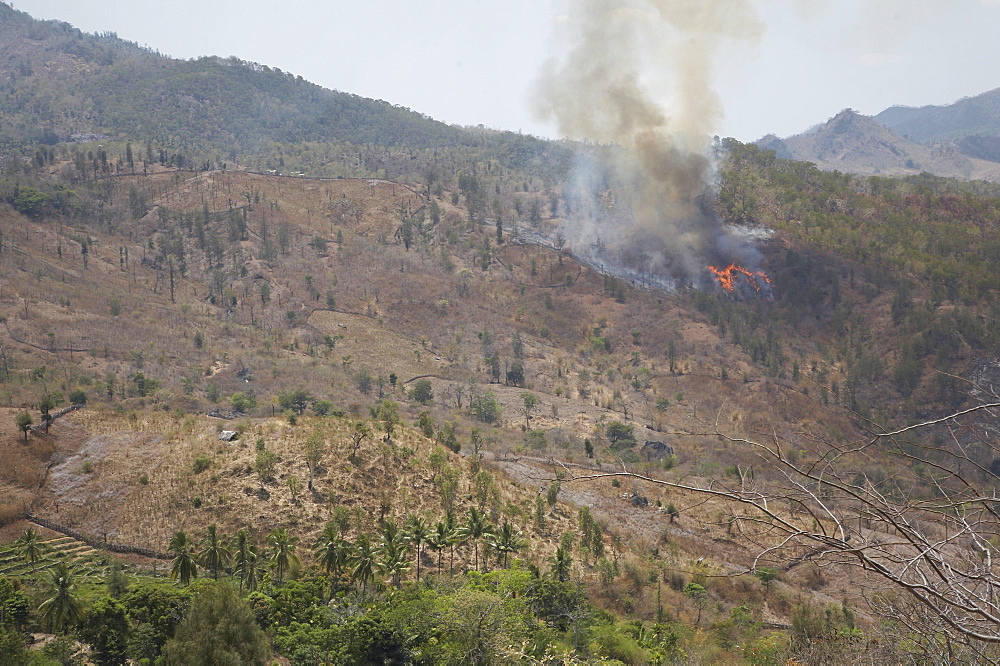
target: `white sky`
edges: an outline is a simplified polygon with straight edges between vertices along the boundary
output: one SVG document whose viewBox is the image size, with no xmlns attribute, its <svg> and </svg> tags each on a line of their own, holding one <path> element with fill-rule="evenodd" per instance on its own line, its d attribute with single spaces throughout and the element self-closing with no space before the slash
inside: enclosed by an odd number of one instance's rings
<svg viewBox="0 0 1000 666">
<path fill-rule="evenodd" d="M 531 86 L 544 59 L 557 54 L 550 37 L 574 0 L 10 0 L 14 7 L 37 18 L 62 20 L 88 32 L 109 31 L 174 57 L 189 58 L 204 55 L 235 56 L 285 70 L 323 86 L 401 105 L 450 123 L 500 128 L 553 137 L 557 130 L 532 116 Z M 1000 0 L 751 0 L 766 28 L 757 45 L 731 49 L 717 62 L 715 88 L 724 101 L 725 115 L 715 133 L 749 142 L 769 132 L 788 137 L 849 107 L 870 115 L 892 105 L 944 104 L 1000 87 Z"/>
</svg>

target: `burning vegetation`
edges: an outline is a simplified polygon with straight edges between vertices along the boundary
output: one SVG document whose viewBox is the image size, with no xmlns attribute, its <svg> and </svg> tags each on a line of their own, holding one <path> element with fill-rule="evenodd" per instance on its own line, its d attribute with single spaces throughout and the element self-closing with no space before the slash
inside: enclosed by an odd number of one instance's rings
<svg viewBox="0 0 1000 666">
<path fill-rule="evenodd" d="M 721 287 L 728 292 L 736 292 L 739 285 L 746 285 L 753 288 L 756 293 L 760 293 L 763 286 L 769 288 L 773 283 L 764 271 L 752 271 L 744 267 L 734 264 L 721 268 L 714 266 L 706 266 L 707 270 L 714 275 Z"/>
</svg>

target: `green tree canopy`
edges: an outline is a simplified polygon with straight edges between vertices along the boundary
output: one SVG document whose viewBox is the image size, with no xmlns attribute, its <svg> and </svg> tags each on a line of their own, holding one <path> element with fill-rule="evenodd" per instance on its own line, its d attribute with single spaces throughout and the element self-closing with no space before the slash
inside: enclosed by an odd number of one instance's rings
<svg viewBox="0 0 1000 666">
<path fill-rule="evenodd" d="M 165 663 L 169 666 L 240 666 L 265 664 L 270 652 L 267 636 L 259 627 L 249 606 L 228 583 L 213 582 L 206 585 L 193 599 L 189 610 L 177 628 L 176 635 L 164 646 Z"/>
<path fill-rule="evenodd" d="M 413 384 L 410 390 L 410 396 L 418 402 L 425 405 L 433 399 L 433 389 L 430 380 L 426 379 L 420 379 Z"/>
</svg>

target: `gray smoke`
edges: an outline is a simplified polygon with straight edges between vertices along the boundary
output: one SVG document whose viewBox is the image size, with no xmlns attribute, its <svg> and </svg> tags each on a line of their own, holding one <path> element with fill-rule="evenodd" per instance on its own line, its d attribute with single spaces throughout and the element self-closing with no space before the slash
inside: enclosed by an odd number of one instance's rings
<svg viewBox="0 0 1000 666">
<path fill-rule="evenodd" d="M 548 62 L 538 82 L 539 112 L 556 120 L 562 133 L 569 138 L 589 142 L 593 148 L 579 163 L 565 194 L 568 222 L 563 233 L 575 252 L 602 262 L 636 270 L 670 274 L 686 282 L 698 284 L 707 278 L 705 264 L 729 261 L 754 263 L 755 250 L 722 224 L 711 208 L 712 179 L 711 136 L 722 113 L 721 102 L 711 86 L 713 59 L 721 47 L 734 41 L 755 42 L 763 28 L 747 0 L 576 0 L 565 25 L 568 41 L 565 58 Z"/>
</svg>

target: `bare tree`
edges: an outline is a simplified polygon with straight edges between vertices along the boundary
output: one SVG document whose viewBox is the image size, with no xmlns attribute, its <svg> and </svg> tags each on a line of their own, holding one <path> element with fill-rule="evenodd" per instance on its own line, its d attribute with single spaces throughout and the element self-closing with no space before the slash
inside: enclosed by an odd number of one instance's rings
<svg viewBox="0 0 1000 666">
<path fill-rule="evenodd" d="M 990 394 L 991 401 L 943 417 L 894 430 L 879 429 L 869 421 L 871 436 L 848 444 L 800 434 L 746 437 L 725 433 L 719 423 L 700 435 L 723 438 L 753 454 L 756 474 L 740 467 L 735 480 L 673 481 L 631 471 L 624 466 L 617 472 L 576 476 L 576 482 L 611 476 L 626 477 L 714 498 L 730 504 L 730 528 L 749 541 L 755 555 L 749 572 L 768 566 L 782 566 L 786 571 L 806 561 L 822 566 L 848 565 L 877 586 L 866 595 L 872 611 L 910 634 L 909 643 L 934 661 L 968 660 L 986 663 L 1000 662 L 1000 508 L 1000 442 L 996 442 L 996 430 L 979 418 L 1000 415 L 1000 398 Z"/>
</svg>

